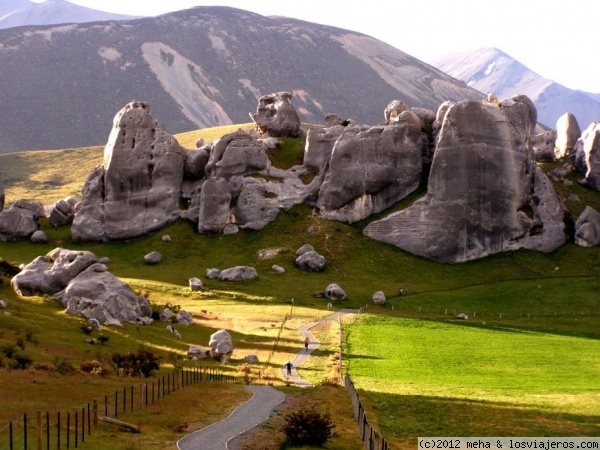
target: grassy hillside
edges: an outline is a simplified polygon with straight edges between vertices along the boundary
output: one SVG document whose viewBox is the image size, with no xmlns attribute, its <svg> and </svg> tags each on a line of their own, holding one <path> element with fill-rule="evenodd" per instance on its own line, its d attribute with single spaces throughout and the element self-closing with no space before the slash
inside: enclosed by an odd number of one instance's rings
<svg viewBox="0 0 600 450">
<path fill-rule="evenodd" d="M 112 352 L 137 349 L 142 343 L 163 357 L 163 371 L 178 363 L 191 343 L 206 347 L 209 334 L 222 327 L 232 331 L 236 345 L 233 362 L 220 368 L 233 374 L 245 355 L 254 352 L 265 362 L 274 344 L 276 332 L 294 299 L 294 318 L 287 323 L 270 365 L 252 368 L 275 378 L 279 367 L 303 345 L 295 328 L 327 313 L 325 300 L 312 296 L 332 282 L 340 284 L 349 297 L 334 308 L 369 306 L 367 316 L 349 327 L 347 354 L 350 371 L 368 406 L 370 419 L 376 422 L 395 448 L 416 446 L 409 438 L 419 433 L 436 435 L 500 434 L 536 436 L 556 429 L 583 435 L 599 435 L 600 414 L 597 379 L 597 343 L 600 336 L 600 248 L 581 248 L 570 243 L 550 254 L 520 250 L 458 265 L 440 265 L 362 236 L 366 221 L 351 225 L 321 219 L 308 205 L 280 212 L 278 219 L 259 232 L 243 231 L 235 235 L 199 235 L 188 221 L 179 221 L 150 236 L 122 243 L 74 245 L 67 227 L 55 229 L 41 221 L 50 241 L 45 246 L 28 242 L 0 243 L 0 258 L 15 264 L 26 263 L 52 249 L 60 242 L 71 249 L 85 249 L 110 258 L 109 269 L 157 304 L 174 303 L 193 313 L 199 326 L 182 329 L 183 340 L 173 339 L 160 322 L 144 328 L 132 326 L 104 331 L 111 338 L 105 346 L 89 347 L 80 328 L 84 320 L 66 316 L 54 301 L 41 298 L 18 299 L 5 283 L 0 286 L 0 297 L 9 300 L 11 316 L 0 316 L 0 345 L 11 345 L 31 329 L 39 344 L 25 343 L 36 364 L 51 364 L 64 357 L 75 366 L 93 357 L 106 362 Z M 80 191 L 87 172 L 102 160 L 101 147 L 47 152 L 25 152 L 0 156 L 0 176 L 6 188 L 8 202 L 24 197 L 48 203 Z M 12 401 L 17 407 L 0 413 L 0 425 L 20 411 L 80 400 L 45 394 L 43 386 L 51 384 L 59 390 L 73 381 L 56 376 L 31 390 L 31 380 L 50 376 L 36 373 L 32 379 L 20 377 L 20 371 L 0 371 L 0 383 L 25 380 Z M 325 344 L 300 375 L 316 383 L 331 375 L 331 355 L 336 349 L 336 329 L 316 330 Z M 581 201 L 566 204 L 576 219 L 587 203 L 600 211 L 600 194 L 580 187 L 574 174 L 568 177 L 575 183 L 556 185 L 563 199 L 575 192 Z M 207 267 L 225 268 L 241 264 L 256 267 L 258 279 L 235 284 L 204 278 Z M 294 267 L 295 250 L 308 242 L 328 259 L 325 272 L 307 273 Z M 274 164 L 287 167 L 303 156 L 303 139 L 286 139 L 283 147 L 270 155 Z M 200 130 L 177 136 L 184 147 L 192 149 L 199 136 L 208 141 L 237 127 L 214 130 Z M 111 376 L 105 379 L 87 381 L 82 397 L 130 381 Z M 192 276 L 202 277 L 207 291 L 191 294 L 186 281 Z M 164 257 L 158 266 L 144 265 L 142 256 L 157 249 Z M 389 297 L 386 306 L 372 306 L 371 295 L 381 289 Z M 280 248 L 276 258 L 265 261 L 258 257 L 260 249 Z M 559 381 L 541 376 L 544 366 L 560 372 Z M 405 208 L 423 193 L 423 189 L 391 208 Z M 465 324 L 452 318 L 461 311 L 472 318 Z M 274 263 L 286 268 L 282 276 L 269 270 Z M 573 405 L 587 404 L 584 413 L 578 413 Z M 469 370 L 466 378 L 459 370 L 463 362 Z M 162 242 L 163 234 L 170 234 L 172 242 Z M 487 361 L 483 366 L 474 366 L 472 361 Z M 544 165 L 546 171 L 561 163 Z M 409 295 L 397 296 L 400 287 Z M 578 373 L 568 383 L 570 371 Z"/>
</svg>

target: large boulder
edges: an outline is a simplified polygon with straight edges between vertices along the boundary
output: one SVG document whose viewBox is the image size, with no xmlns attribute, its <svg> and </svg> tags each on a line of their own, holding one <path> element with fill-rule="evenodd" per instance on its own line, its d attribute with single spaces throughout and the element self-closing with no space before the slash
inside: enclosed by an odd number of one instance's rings
<svg viewBox="0 0 600 450">
<path fill-rule="evenodd" d="M 256 269 L 246 266 L 237 266 L 223 270 L 219 274 L 218 279 L 224 281 L 240 281 L 252 279 L 258 277 Z"/>
<path fill-rule="evenodd" d="M 569 112 L 564 114 L 557 120 L 556 127 L 555 155 L 558 160 L 559 159 L 569 155 L 573 152 L 575 145 L 581 134 L 581 130 L 577 120 L 573 114 Z"/>
<path fill-rule="evenodd" d="M 44 207 L 42 203 L 24 200 L 18 200 L 7 209 L 0 212 L 0 240 L 14 240 L 30 238 L 33 233 L 38 229 L 39 223 L 39 219 L 45 215 Z"/>
<path fill-rule="evenodd" d="M 531 138 L 531 144 L 534 157 L 536 161 L 543 162 L 551 162 L 555 161 L 557 157 L 555 152 L 556 132 L 552 130 L 550 130 L 536 135 Z"/>
<path fill-rule="evenodd" d="M 72 237 L 75 242 L 102 241 L 116 241 L 145 235 L 159 229 L 180 217 L 179 203 L 184 169 L 185 151 L 172 136 L 165 132 L 162 127 L 150 114 L 149 104 L 142 102 L 131 102 L 118 112 L 114 119 L 114 125 L 105 148 L 103 165 L 93 170 L 84 186 L 81 207 L 75 216 L 72 227 Z"/>
<path fill-rule="evenodd" d="M 326 298 L 332 300 L 344 300 L 347 298 L 346 294 L 342 288 L 337 284 L 335 283 L 330 283 L 326 288 L 324 292 Z"/>
<path fill-rule="evenodd" d="M 267 168 L 269 162 L 264 145 L 260 141 L 255 139 L 250 134 L 240 129 L 235 132 L 227 134 L 216 141 L 213 144 L 209 159 L 204 169 L 207 177 L 229 179 L 236 176 L 241 176 L 248 173 L 259 172 Z"/>
<path fill-rule="evenodd" d="M 261 96 L 259 102 L 256 113 L 250 114 L 250 116 L 258 128 L 262 133 L 272 137 L 298 137 L 301 133 L 300 127 L 301 123 L 298 115 L 291 102 L 292 96 L 291 92 L 279 92 Z"/>
<path fill-rule="evenodd" d="M 432 162 L 427 194 L 409 207 L 370 224 L 364 230 L 364 234 L 378 240 L 392 244 L 410 252 L 439 262 L 454 263 L 477 259 L 496 253 L 523 248 L 549 252 L 565 244 L 564 208 L 549 180 L 535 164 L 530 147 L 530 138 L 536 124 L 537 114 L 532 101 L 524 96 L 517 96 L 500 103 L 466 101 L 451 105 L 445 115 Z"/>
<path fill-rule="evenodd" d="M 271 188 L 271 184 L 262 179 L 247 177 L 244 182 L 233 211 L 237 222 L 241 228 L 255 230 L 259 230 L 265 227 L 269 223 L 276 219 L 279 212 L 279 203 L 277 193 Z"/>
<path fill-rule="evenodd" d="M 326 127 L 315 127 L 308 130 L 306 138 L 303 163 L 306 168 L 313 172 L 320 172 L 329 161 L 335 144 L 339 137 L 346 131 L 346 127 L 341 125 Z"/>
<path fill-rule="evenodd" d="M 198 224 L 197 228 L 199 233 L 205 233 L 218 232 L 222 231 L 226 224 L 231 221 L 231 203 L 232 199 L 231 188 L 229 182 L 222 178 L 212 178 L 205 181 L 196 196 L 199 201 L 198 211 L 197 216 Z"/>
<path fill-rule="evenodd" d="M 600 192 L 600 122 L 593 122 L 583 133 L 580 142 L 577 146 L 576 161 L 576 165 L 580 168 L 583 166 L 585 177 L 581 184 Z"/>
<path fill-rule="evenodd" d="M 11 281 L 11 285 L 17 294 L 24 296 L 44 295 L 45 294 L 52 295 L 64 289 L 69 283 L 73 279 L 85 270 L 99 261 L 97 256 L 91 252 L 87 251 L 76 251 L 60 248 L 56 248 L 45 255 L 38 257 L 24 267 L 21 272 L 14 276 Z"/>
<path fill-rule="evenodd" d="M 144 297 L 134 294 L 128 285 L 110 273 L 105 265 L 98 263 L 89 267 L 70 281 L 65 289 L 55 294 L 54 298 L 60 301 L 65 306 L 68 313 L 76 315 L 81 315 L 89 319 L 93 318 L 104 324 L 117 325 L 123 322 L 134 323 L 148 323 L 147 318 L 151 317 L 152 311 L 148 302 Z"/>
<path fill-rule="evenodd" d="M 399 100 L 392 100 L 387 106 L 384 111 L 385 124 L 389 124 L 392 122 L 397 121 L 401 113 L 405 111 L 409 110 L 409 108 L 403 101 Z"/>
<path fill-rule="evenodd" d="M 69 224 L 73 221 L 75 213 L 76 207 L 80 199 L 73 197 L 69 197 L 58 201 L 52 206 L 51 211 L 49 215 L 49 221 L 52 226 L 56 227 Z"/>
<path fill-rule="evenodd" d="M 210 335 L 209 345 L 211 348 L 211 355 L 216 359 L 222 362 L 226 362 L 232 354 L 234 349 L 232 341 L 231 336 L 226 330 L 222 329 Z"/>
<path fill-rule="evenodd" d="M 321 272 L 325 269 L 326 261 L 325 257 L 313 250 L 314 251 L 308 251 L 298 256 L 295 261 L 296 266 L 304 270 L 317 272 Z"/>
<path fill-rule="evenodd" d="M 600 213 L 588 206 L 586 207 L 575 223 L 575 244 L 584 247 L 588 247 L 598 245 L 600 245 Z"/>
<path fill-rule="evenodd" d="M 424 143 L 421 131 L 420 119 L 409 109 L 399 114 L 392 125 L 372 127 L 366 130 L 360 127 L 346 127 L 346 131 L 335 142 L 328 169 L 319 191 L 317 205 L 323 217 L 350 223 L 358 221 L 386 209 L 415 190 L 419 186 L 423 164 Z"/>
</svg>

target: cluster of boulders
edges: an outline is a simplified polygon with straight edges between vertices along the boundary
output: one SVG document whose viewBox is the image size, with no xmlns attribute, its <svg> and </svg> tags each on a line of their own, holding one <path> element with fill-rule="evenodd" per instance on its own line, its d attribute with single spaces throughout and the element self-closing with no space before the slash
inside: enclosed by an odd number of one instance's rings
<svg viewBox="0 0 600 450">
<path fill-rule="evenodd" d="M 377 126 L 360 125 L 330 114 L 324 127 L 312 127 L 307 134 L 303 163 L 286 170 L 273 167 L 266 148 L 278 150 L 276 138 L 303 134 L 289 91 L 261 96 L 256 113 L 250 114 L 256 126 L 256 132 L 236 131 L 208 144 L 200 140 L 196 149 L 186 151 L 151 115 L 148 103 L 132 101 L 117 113 L 105 151 L 103 164 L 92 171 L 84 184 L 82 200 L 71 198 L 57 202 L 50 215 L 53 226 L 70 223 L 74 242 L 117 241 L 146 235 L 181 217 L 193 221 L 199 233 L 235 234 L 241 229 L 260 230 L 277 217 L 279 211 L 304 202 L 315 207 L 324 218 L 353 223 L 385 210 L 416 190 L 430 165 L 426 195 L 410 207 L 367 225 L 365 235 L 436 261 L 455 263 L 522 248 L 550 252 L 566 242 L 569 224 L 565 224 L 566 209 L 546 176 L 535 162 L 575 156 L 574 168 L 586 174 L 582 184 L 600 191 L 600 122 L 595 123 L 582 133 L 573 114 L 566 114 L 557 122 L 557 130 L 536 135 L 537 113 L 534 104 L 524 95 L 502 100 L 489 95 L 486 101 L 443 102 L 437 112 L 409 106 L 397 99 L 389 103 L 384 112 L 385 123 Z M 37 229 L 39 217 L 44 214 L 42 206 L 21 201 L 0 214 L 0 239 L 30 238 Z M 325 259 L 311 250 L 297 255 L 296 265 L 306 270 L 323 271 Z M 215 275 L 225 280 L 252 278 L 252 268 L 236 267 Z M 160 262 L 160 255 L 152 254 L 145 257 L 148 264 Z M 588 214 L 588 224 L 596 215 Z M 279 265 L 272 270 L 283 273 Z"/>
<path fill-rule="evenodd" d="M 109 272 L 105 260 L 88 251 L 75 251 L 57 247 L 44 256 L 37 257 L 12 278 L 11 284 L 16 293 L 22 296 L 49 295 L 62 303 L 68 313 L 93 319 L 103 324 L 120 325 L 124 322 L 139 324 L 147 324 L 151 322 L 151 309 L 147 299 L 134 293 L 128 285 Z"/>
</svg>

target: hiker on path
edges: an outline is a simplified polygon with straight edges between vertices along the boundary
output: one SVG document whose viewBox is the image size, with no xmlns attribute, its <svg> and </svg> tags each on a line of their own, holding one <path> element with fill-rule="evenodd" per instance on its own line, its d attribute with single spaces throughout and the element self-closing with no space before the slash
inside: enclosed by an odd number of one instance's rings
<svg viewBox="0 0 600 450">
<path fill-rule="evenodd" d="M 308 351 L 308 346 L 310 342 L 310 341 L 308 337 L 306 337 L 304 341 L 305 349 L 305 351 Z"/>
<path fill-rule="evenodd" d="M 287 375 L 290 376 L 292 375 L 292 367 L 293 367 L 291 362 L 289 360 L 285 365 L 287 371 Z"/>
</svg>

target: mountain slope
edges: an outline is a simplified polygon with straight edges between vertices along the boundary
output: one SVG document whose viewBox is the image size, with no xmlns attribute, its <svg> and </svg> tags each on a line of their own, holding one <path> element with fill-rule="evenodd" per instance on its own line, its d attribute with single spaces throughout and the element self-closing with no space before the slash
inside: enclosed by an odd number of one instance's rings
<svg viewBox="0 0 600 450">
<path fill-rule="evenodd" d="M 80 23 L 100 21 L 119 20 L 130 20 L 135 17 L 104 12 L 80 6 L 69 2 L 65 0 L 47 0 L 42 3 L 34 3 L 27 0 L 2 0 L 9 2 L 0 7 L 0 29 L 24 26 L 39 25 L 49 25 L 65 23 Z"/>
<path fill-rule="evenodd" d="M 0 115 L 0 149 L 7 151 L 23 149 L 49 149 L 104 144 L 109 133 L 113 116 L 125 104 L 134 99 L 146 101 L 151 105 L 153 114 L 170 134 L 206 126 L 248 122 L 248 113 L 256 111 L 259 95 L 286 90 L 295 94 L 292 101 L 304 122 L 322 122 L 325 114 L 334 113 L 366 123 L 382 122 L 384 108 L 392 99 L 400 99 L 409 105 L 435 109 L 445 100 L 479 99 L 483 95 L 442 72 L 376 39 L 354 32 L 292 19 L 269 17 L 227 7 L 198 7 L 157 17 L 126 21 L 0 30 L 0 60 L 8 62 L 0 66 L 0 103 L 9 114 Z"/>
<path fill-rule="evenodd" d="M 493 93 L 500 99 L 519 94 L 525 94 L 533 100 L 538 110 L 538 121 L 547 126 L 554 128 L 558 118 L 566 112 L 574 113 L 582 129 L 595 120 L 600 120 L 600 103 L 592 95 L 569 89 L 548 79 L 542 77 L 508 55 L 495 48 L 484 48 L 472 52 L 458 53 L 445 56 L 433 61 L 433 65 L 470 86 L 484 93 Z"/>
</svg>

